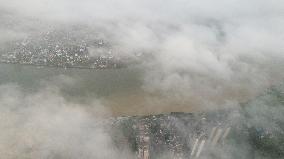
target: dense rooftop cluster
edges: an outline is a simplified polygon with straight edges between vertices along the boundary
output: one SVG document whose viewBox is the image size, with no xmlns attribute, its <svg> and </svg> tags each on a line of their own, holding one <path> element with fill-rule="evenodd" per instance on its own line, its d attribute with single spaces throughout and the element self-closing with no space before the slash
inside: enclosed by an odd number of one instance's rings
<svg viewBox="0 0 284 159">
<path fill-rule="evenodd" d="M 68 67 L 83 68 L 97 68 L 101 69 L 106 68 L 116 68 L 123 67 L 123 63 L 120 58 L 114 55 L 110 46 L 104 40 L 100 39 L 89 39 L 85 37 L 77 37 L 76 35 L 72 35 L 72 32 L 56 31 L 42 33 L 37 36 L 27 37 L 29 38 L 19 41 L 15 41 L 8 44 L 0 50 L 0 61 L 3 63 L 9 63 L 24 64 L 44 66 Z"/>
<path fill-rule="evenodd" d="M 122 145 L 128 145 L 133 151 L 137 153 L 137 158 L 141 159 L 158 158 L 182 159 L 185 158 L 208 158 L 208 156 L 215 158 L 228 155 L 232 158 L 257 158 L 261 157 L 265 158 L 281 159 L 284 155 L 284 126 L 282 121 L 284 110 L 284 94 L 283 89 L 284 85 L 269 89 L 253 101 L 243 104 L 240 109 L 231 109 L 207 112 L 205 113 L 176 113 L 156 115 L 127 117 L 121 117 L 112 119 L 110 123 L 113 140 L 118 147 Z M 258 107 L 269 107 L 270 109 L 263 112 Z M 275 110 L 278 111 L 275 116 Z"/>
<path fill-rule="evenodd" d="M 232 158 L 266 158 L 281 159 L 284 155 L 284 127 L 283 123 L 284 103 L 284 94 L 283 89 L 284 85 L 269 89 L 254 100 L 246 103 L 239 109 L 231 109 L 207 112 L 205 113 L 177 113 L 154 115 L 135 117 L 126 117 L 114 118 L 110 123 L 114 143 L 119 147 L 128 144 L 134 152 L 136 152 L 139 159 L 160 158 L 160 157 L 173 159 L 196 158 L 208 158 L 208 156 L 217 158 L 221 156 L 229 156 Z M 271 108 L 266 111 L 262 111 L 264 106 Z M 262 107 L 260 111 L 258 107 Z"/>
<path fill-rule="evenodd" d="M 218 120 L 218 117 L 212 118 L 208 115 L 202 114 L 178 113 L 172 113 L 170 114 L 159 115 L 155 115 L 140 117 L 127 117 L 119 118 L 113 121 L 112 125 L 113 129 L 113 137 L 114 141 L 118 146 L 123 143 L 128 143 L 133 151 L 137 153 L 138 158 L 145 158 L 145 152 L 152 158 L 158 158 L 162 156 L 166 151 L 173 158 L 189 158 L 191 155 L 192 148 L 196 139 L 201 137 L 204 138 L 208 138 L 212 128 L 216 126 L 223 129 L 230 127 L 227 122 L 222 122 Z M 122 131 L 121 137 L 117 131 L 118 129 Z"/>
</svg>

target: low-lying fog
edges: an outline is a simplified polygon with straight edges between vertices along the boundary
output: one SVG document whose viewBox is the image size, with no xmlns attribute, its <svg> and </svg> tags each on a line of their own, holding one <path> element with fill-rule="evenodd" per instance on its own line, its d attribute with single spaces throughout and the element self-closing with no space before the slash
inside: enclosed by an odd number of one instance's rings
<svg viewBox="0 0 284 159">
<path fill-rule="evenodd" d="M 52 67 L 41 67 L 12 64 L 0 64 L 0 158 L 10 159 L 15 158 L 82 158 L 130 158 L 131 154 L 126 149 L 124 153 L 117 152 L 110 141 L 109 135 L 99 123 L 103 117 L 112 116 L 154 114 L 174 112 L 185 112 L 208 111 L 214 109 L 238 107 L 243 103 L 253 100 L 272 86 L 277 86 L 284 82 L 284 28 L 284 2 L 280 0 L 223 0 L 214 2 L 209 0 L 201 0 L 197 1 L 189 0 L 159 0 L 153 1 L 123 0 L 119 1 L 111 0 L 101 1 L 89 0 L 0 0 L 0 56 L 5 52 L 5 48 L 9 45 L 46 32 L 79 26 L 75 32 L 79 39 L 86 37 L 98 37 L 108 42 L 117 56 L 125 57 L 136 62 L 128 67 L 119 69 L 68 69 Z"/>
</svg>

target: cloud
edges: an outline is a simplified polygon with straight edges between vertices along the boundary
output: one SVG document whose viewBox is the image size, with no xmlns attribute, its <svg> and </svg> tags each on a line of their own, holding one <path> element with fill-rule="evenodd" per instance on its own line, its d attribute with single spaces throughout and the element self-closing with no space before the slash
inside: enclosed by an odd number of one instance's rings
<svg viewBox="0 0 284 159">
<path fill-rule="evenodd" d="M 144 91 L 162 96 L 162 101 L 171 100 L 175 103 L 184 103 L 188 108 L 195 107 L 203 108 L 227 105 L 227 103 L 235 103 L 244 102 L 253 98 L 272 85 L 276 85 L 284 79 L 283 68 L 284 57 L 282 44 L 284 39 L 282 32 L 284 27 L 283 14 L 284 3 L 279 0 L 270 1 L 260 0 L 247 1 L 243 0 L 235 0 L 212 2 L 208 0 L 195 1 L 181 0 L 173 1 L 165 0 L 149 1 L 123 0 L 118 2 L 113 0 L 101 1 L 82 0 L 84 1 L 68 0 L 28 0 L 24 2 L 17 0 L 6 1 L 2 0 L 1 5 L 3 23 L 0 30 L 6 34 L 0 41 L 7 41 L 24 36 L 31 36 L 36 33 L 52 30 L 68 28 L 79 25 L 83 27 L 73 32 L 93 37 L 98 36 L 110 42 L 112 49 L 118 54 L 137 59 L 136 55 L 146 55 L 141 57 L 143 73 L 142 79 Z M 167 111 L 160 105 L 161 112 Z"/>
<path fill-rule="evenodd" d="M 37 37 L 43 33 L 55 30 L 71 32 L 78 39 L 90 38 L 94 39 L 101 38 L 110 43 L 112 51 L 131 60 L 140 60 L 138 67 L 143 75 L 137 75 L 139 84 L 128 83 L 139 87 L 137 92 L 124 93 L 120 95 L 110 93 L 109 97 L 123 98 L 113 100 L 114 105 L 118 103 L 126 103 L 118 108 L 134 109 L 126 112 L 143 114 L 143 112 L 150 113 L 163 113 L 171 111 L 189 111 L 204 110 L 225 107 L 236 107 L 258 96 L 268 88 L 284 81 L 284 33 L 284 2 L 280 0 L 221 0 L 217 1 L 207 0 L 142 0 L 103 0 L 0 0 L 0 52 L 10 43 L 30 37 Z M 78 74 L 77 80 L 63 74 L 40 82 L 40 90 L 26 92 L 22 86 L 15 84 L 0 84 L 0 156 L 5 159 L 20 158 L 96 158 L 100 159 L 125 158 L 132 158 L 131 153 L 126 149 L 124 153 L 118 151 L 113 145 L 109 134 L 103 124 L 102 114 L 108 115 L 113 113 L 95 97 L 97 92 L 82 91 L 83 89 L 102 90 L 107 88 L 96 87 L 88 88 L 100 82 L 92 84 L 93 76 L 82 77 Z M 251 124 L 272 128 L 278 128 L 278 124 L 272 123 L 270 117 L 274 116 L 278 121 L 284 121 L 279 112 L 283 112 L 282 106 L 274 107 L 262 101 L 256 100 L 247 110 L 251 116 L 248 120 Z M 89 99 L 86 105 L 76 99 L 68 100 L 63 92 L 81 93 Z M 221 149 L 219 154 L 226 158 L 228 154 Z M 101 75 L 113 79 L 119 78 L 117 73 L 114 78 L 103 74 Z M 232 148 L 239 154 L 244 150 Z M 86 82 L 78 86 L 74 86 L 81 81 Z M 97 81 L 108 81 L 101 78 Z M 109 80 L 115 83 L 119 80 Z M 121 76 L 128 76 L 125 72 Z"/>
<path fill-rule="evenodd" d="M 0 147 L 0 156 L 7 159 L 18 158 L 41 158 L 45 159 L 50 158 L 105 158 L 109 159 L 114 158 L 125 158 L 130 157 L 126 149 L 124 153 L 118 151 L 116 147 L 113 146 L 110 135 L 107 131 L 107 126 L 102 124 L 105 121 L 98 114 L 104 112 L 103 108 L 98 101 L 94 101 L 94 103 L 91 107 L 86 105 L 71 103 L 65 100 L 56 89 L 47 88 L 40 91 L 29 94 L 24 93 L 17 85 L 1 85 L 0 88 L 1 91 L 0 96 L 0 129 L 1 127 L 0 138 L 1 142 Z M 91 110 L 95 108 L 99 108 L 94 111 Z M 93 112 L 98 113 L 96 116 Z"/>
</svg>

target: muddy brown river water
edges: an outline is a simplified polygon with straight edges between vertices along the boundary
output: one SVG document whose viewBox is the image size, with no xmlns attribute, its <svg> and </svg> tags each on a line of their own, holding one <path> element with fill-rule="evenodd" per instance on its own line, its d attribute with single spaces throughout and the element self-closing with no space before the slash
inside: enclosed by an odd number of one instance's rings
<svg viewBox="0 0 284 159">
<path fill-rule="evenodd" d="M 68 101 L 75 103 L 83 103 L 87 105 L 97 98 L 108 111 L 108 115 L 116 116 L 133 115 L 140 115 L 151 114 L 166 113 L 178 111 L 190 112 L 198 109 L 194 108 L 187 104 L 173 103 L 166 100 L 158 94 L 153 94 L 148 92 L 143 89 L 143 71 L 139 67 L 116 69 L 75 69 L 77 68 L 68 69 L 52 67 L 41 67 L 25 65 L 9 64 L 0 64 L 0 85 L 5 85 L 9 84 L 16 85 L 26 94 L 31 94 L 47 87 L 52 87 L 59 88 L 61 95 Z"/>
</svg>

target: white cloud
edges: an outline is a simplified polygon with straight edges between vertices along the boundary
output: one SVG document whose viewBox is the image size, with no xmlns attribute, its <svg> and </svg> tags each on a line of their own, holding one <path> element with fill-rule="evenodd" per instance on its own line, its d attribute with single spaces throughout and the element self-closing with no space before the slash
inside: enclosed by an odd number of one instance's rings
<svg viewBox="0 0 284 159">
<path fill-rule="evenodd" d="M 145 73 L 143 77 L 143 87 L 146 91 L 159 92 L 164 95 L 184 101 L 196 99 L 195 105 L 200 107 L 208 105 L 221 105 L 228 101 L 243 102 L 256 96 L 265 89 L 282 81 L 284 77 L 283 70 L 284 52 L 282 44 L 284 39 L 283 32 L 284 25 L 283 18 L 284 3 L 280 0 L 267 1 L 263 0 L 226 0 L 215 2 L 207 0 L 195 1 L 181 0 L 173 1 L 167 0 L 147 1 L 128 0 L 116 1 L 112 0 L 102 1 L 85 0 L 81 1 L 71 0 L 28 0 L 24 2 L 19 0 L 1 0 L 2 20 L 7 23 L 12 19 L 10 26 L 0 24 L 2 32 L 10 33 L 2 37 L 0 41 L 11 41 L 16 34 L 30 35 L 34 32 L 46 31 L 51 28 L 59 28 L 63 26 L 78 25 L 86 26 L 86 31 L 81 31 L 95 36 L 94 30 L 112 43 L 114 51 L 130 57 L 135 53 L 143 52 L 151 55 L 149 59 L 143 61 Z M 17 23 L 18 18 L 22 23 Z"/>
</svg>

